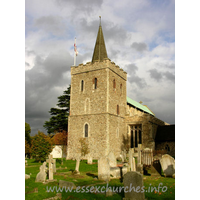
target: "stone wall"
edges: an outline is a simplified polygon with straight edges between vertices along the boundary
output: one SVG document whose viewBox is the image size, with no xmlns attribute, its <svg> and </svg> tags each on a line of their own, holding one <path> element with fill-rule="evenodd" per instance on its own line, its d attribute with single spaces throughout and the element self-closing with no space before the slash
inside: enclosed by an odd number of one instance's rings
<svg viewBox="0 0 200 200">
<path fill-rule="evenodd" d="M 164 142 L 156 142 L 155 149 L 156 150 L 166 150 L 166 148 L 167 144 L 170 149 L 171 150 L 167 151 L 167 154 L 172 155 L 170 156 L 175 157 L 175 142 L 173 141 L 168 141 Z"/>
<path fill-rule="evenodd" d="M 130 105 L 127 105 L 127 111 L 125 119 L 125 121 L 127 128 L 127 136 L 129 139 L 129 143 L 130 141 L 130 135 L 131 133 L 130 126 L 135 125 L 141 125 L 142 127 L 142 147 L 145 148 L 152 148 L 154 151 L 155 147 L 155 136 L 157 129 L 158 126 L 160 125 L 164 125 L 164 122 L 160 120 L 154 116 L 150 114 L 144 112 Z"/>
<path fill-rule="evenodd" d="M 81 64 L 80 66 L 71 67 L 71 85 L 70 114 L 68 124 L 69 124 L 68 131 L 68 144 L 67 159 L 75 158 L 78 155 L 80 155 L 80 138 L 85 137 L 84 132 L 85 123 L 87 123 L 89 127 L 87 139 L 89 143 L 90 154 L 94 159 L 98 159 L 100 156 L 107 155 L 112 150 L 118 157 L 121 151 L 121 145 L 122 137 L 125 133 L 125 124 L 124 119 L 126 111 L 126 87 L 127 73 L 125 72 L 108 59 L 107 59 L 102 62 L 87 63 L 86 65 Z M 95 77 L 97 80 L 97 84 L 95 88 Z"/>
</svg>

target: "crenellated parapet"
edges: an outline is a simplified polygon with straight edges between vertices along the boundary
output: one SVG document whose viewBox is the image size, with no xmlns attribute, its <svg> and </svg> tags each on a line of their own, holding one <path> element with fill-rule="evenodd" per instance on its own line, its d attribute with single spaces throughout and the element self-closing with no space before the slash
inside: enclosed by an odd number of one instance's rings
<svg viewBox="0 0 200 200">
<path fill-rule="evenodd" d="M 109 69 L 113 71 L 113 72 L 117 74 L 125 80 L 127 80 L 127 72 L 126 72 L 121 68 L 113 62 L 108 58 L 107 58 L 102 61 L 88 62 L 85 64 L 80 64 L 77 66 L 72 66 L 71 69 L 71 75 L 77 75 L 75 74 L 85 73 L 98 70 L 105 69 Z"/>
</svg>

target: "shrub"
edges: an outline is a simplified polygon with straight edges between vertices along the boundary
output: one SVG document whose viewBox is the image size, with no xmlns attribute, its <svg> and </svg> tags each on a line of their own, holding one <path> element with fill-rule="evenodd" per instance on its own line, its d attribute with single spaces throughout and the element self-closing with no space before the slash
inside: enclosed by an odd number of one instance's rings
<svg viewBox="0 0 200 200">
<path fill-rule="evenodd" d="M 31 154 L 33 158 L 37 161 L 42 161 L 42 162 L 46 160 L 47 157 L 51 152 L 53 148 L 52 142 L 49 136 L 46 135 L 42 132 L 38 131 L 38 134 L 37 134 L 33 137 L 31 142 L 32 146 L 32 154 Z"/>
</svg>

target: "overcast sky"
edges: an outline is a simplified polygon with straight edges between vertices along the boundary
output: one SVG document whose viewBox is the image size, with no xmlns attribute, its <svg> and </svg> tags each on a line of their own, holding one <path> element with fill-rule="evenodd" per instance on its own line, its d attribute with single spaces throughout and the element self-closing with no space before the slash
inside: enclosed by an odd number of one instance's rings
<svg viewBox="0 0 200 200">
<path fill-rule="evenodd" d="M 42 125 L 51 117 L 48 112 L 51 108 L 56 106 L 58 96 L 62 95 L 69 85 L 71 80 L 70 73 L 70 68 L 73 64 L 73 58 L 74 52 L 73 47 L 75 36 L 79 54 L 77 57 L 77 64 L 85 63 L 91 61 L 98 30 L 100 15 L 108 57 L 128 73 L 127 88 L 127 96 L 137 101 L 141 101 L 151 109 L 155 113 L 156 117 L 171 124 L 175 124 L 175 9 L 174 0 L 118 0 L 114 1 L 108 0 L 43 0 L 26 0 L 25 3 L 25 53 L 25 121 L 30 124 L 32 130 L 30 135 L 35 135 L 38 130 L 46 132 Z"/>
</svg>

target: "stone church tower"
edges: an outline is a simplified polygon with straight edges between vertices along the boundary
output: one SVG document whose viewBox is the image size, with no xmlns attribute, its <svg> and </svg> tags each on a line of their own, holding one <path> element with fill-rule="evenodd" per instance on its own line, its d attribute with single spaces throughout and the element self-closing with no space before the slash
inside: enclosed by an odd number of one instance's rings
<svg viewBox="0 0 200 200">
<path fill-rule="evenodd" d="M 67 159 L 76 158 L 76 156 L 80 155 L 80 138 L 85 138 L 89 144 L 90 155 L 93 159 L 97 159 L 102 156 L 107 155 L 110 151 L 114 152 L 115 156 L 119 156 L 122 149 L 123 139 L 127 130 L 125 126 L 125 118 L 127 101 L 126 96 L 126 89 L 127 73 L 108 58 L 101 24 L 100 24 L 93 54 L 92 61 L 85 64 L 86 65 L 80 64 L 81 65 L 71 67 L 71 88 L 70 111 L 70 115 L 68 121 L 68 142 Z"/>
</svg>

